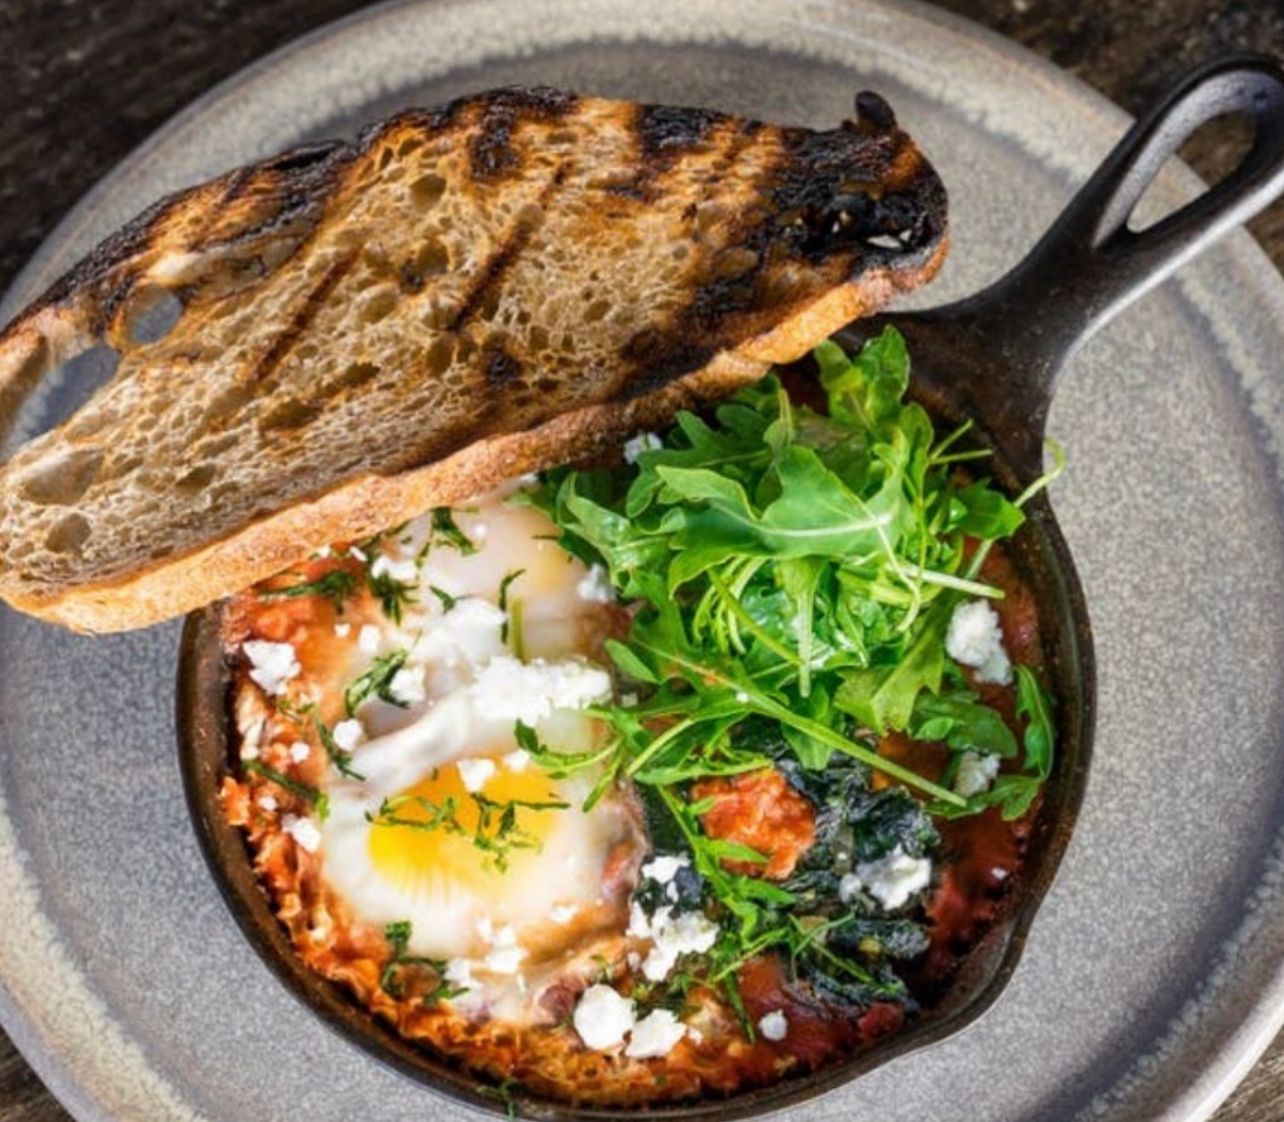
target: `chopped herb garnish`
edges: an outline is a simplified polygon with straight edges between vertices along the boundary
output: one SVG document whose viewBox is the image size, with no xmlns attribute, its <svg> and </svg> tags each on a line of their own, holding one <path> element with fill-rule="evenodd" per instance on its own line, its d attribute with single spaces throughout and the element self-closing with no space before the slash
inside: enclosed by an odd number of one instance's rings
<svg viewBox="0 0 1284 1122">
<path fill-rule="evenodd" d="M 322 822 L 329 816 L 329 801 L 326 793 L 295 780 L 257 759 L 241 761 L 244 770 L 261 776 L 290 793 L 311 802 Z"/>
<path fill-rule="evenodd" d="M 405 992 L 401 977 L 402 970 L 407 967 L 427 967 L 437 975 L 437 983 L 421 997 L 421 1004 L 427 1008 L 466 992 L 464 988 L 454 986 L 445 979 L 446 961 L 428 957 L 408 955 L 407 950 L 412 932 L 412 924 L 407 920 L 386 924 L 384 931 L 385 938 L 389 944 L 391 953 L 380 975 L 380 985 L 392 997 L 400 999 Z"/>
<path fill-rule="evenodd" d="M 350 718 L 354 716 L 361 705 L 370 698 L 374 697 L 401 708 L 408 707 L 406 702 L 391 693 L 391 683 L 397 672 L 404 666 L 409 654 L 408 650 L 402 649 L 374 659 L 370 667 L 347 687 L 344 692 L 345 713 Z"/>
<path fill-rule="evenodd" d="M 498 608 L 505 613 L 505 618 L 501 625 L 501 642 L 508 643 L 510 631 L 510 625 L 512 613 L 510 609 L 509 592 L 511 585 L 526 572 L 524 568 L 510 571 L 501 580 L 498 591 Z M 517 613 L 519 619 L 515 629 L 520 637 L 520 608 Z M 515 652 L 519 645 L 520 641 L 514 643 Z M 521 653 L 517 651 L 519 659 Z"/>
<path fill-rule="evenodd" d="M 357 578 L 346 568 L 332 568 L 319 578 L 290 585 L 263 589 L 257 593 L 260 599 L 293 598 L 311 595 L 319 595 L 330 599 L 338 612 L 342 614 L 346 601 L 355 593 L 357 586 Z"/>
<path fill-rule="evenodd" d="M 332 731 L 327 725 L 318 718 L 314 718 L 314 722 L 320 742 L 330 762 L 342 776 L 358 781 L 364 781 L 365 776 L 351 768 L 352 753 L 343 749 L 335 742 Z"/>
<path fill-rule="evenodd" d="M 435 585 L 429 585 L 429 590 L 438 600 L 442 606 L 443 613 L 451 611 L 457 605 L 459 598 L 452 595 Z"/>
<path fill-rule="evenodd" d="M 400 624 L 403 619 L 405 607 L 418 602 L 418 583 L 397 580 L 390 573 L 382 572 L 377 575 L 373 572 L 373 559 L 366 566 L 365 573 L 367 588 L 379 603 L 384 615 L 395 623 Z"/>
<path fill-rule="evenodd" d="M 473 846 L 484 853 L 483 865 L 501 874 L 508 870 L 510 853 L 515 850 L 538 850 L 542 847 L 539 838 L 521 825 L 517 817 L 520 810 L 543 811 L 569 809 L 569 804 L 559 800 L 494 800 L 479 793 L 471 793 L 467 796 L 475 815 L 475 822 L 468 826 L 461 818 L 462 803 L 451 795 L 438 803 L 423 796 L 409 795 L 384 799 L 376 814 L 367 814 L 367 820 L 375 827 L 401 827 L 423 831 L 439 831 L 469 838 Z M 402 813 L 409 808 L 414 814 Z"/>
<path fill-rule="evenodd" d="M 431 512 L 429 535 L 416 559 L 421 564 L 436 545 L 440 543 L 456 549 L 462 556 L 469 556 L 477 552 L 477 547 L 458 526 L 451 507 L 435 507 Z"/>
</svg>

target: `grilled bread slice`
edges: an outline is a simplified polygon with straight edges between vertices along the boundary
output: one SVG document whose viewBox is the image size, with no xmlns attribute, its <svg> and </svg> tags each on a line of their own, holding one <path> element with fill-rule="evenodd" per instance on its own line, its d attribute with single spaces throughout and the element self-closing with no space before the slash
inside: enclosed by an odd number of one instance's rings
<svg viewBox="0 0 1284 1122">
<path fill-rule="evenodd" d="M 460 501 L 514 474 L 574 459 L 760 376 L 770 363 L 794 360 L 831 332 L 931 277 L 945 252 L 945 194 L 938 178 L 877 96 L 861 94 L 855 119 L 831 131 L 778 127 L 719 113 L 586 98 L 545 88 L 511 88 L 464 98 L 437 110 L 404 112 L 350 142 L 304 147 L 165 198 L 95 250 L 0 333 L 0 406 L 9 408 L 43 370 L 101 342 L 118 352 L 116 373 L 71 420 L 22 447 L 0 471 L 0 596 L 18 608 L 86 632 L 136 628 L 191 610 L 282 569 L 326 543 L 365 536 L 431 506 Z M 158 339 L 147 327 L 160 303 L 177 301 L 176 319 Z"/>
</svg>

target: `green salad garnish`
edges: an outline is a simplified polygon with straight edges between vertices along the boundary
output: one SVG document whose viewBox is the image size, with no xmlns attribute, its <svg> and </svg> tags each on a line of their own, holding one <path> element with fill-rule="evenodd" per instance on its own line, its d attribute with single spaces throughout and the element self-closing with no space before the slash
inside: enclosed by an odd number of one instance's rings
<svg viewBox="0 0 1284 1122">
<path fill-rule="evenodd" d="M 968 425 L 939 438 L 925 409 L 905 400 L 910 363 L 903 338 L 890 327 L 852 357 L 831 341 L 815 349 L 826 406 L 823 413 L 794 402 L 774 374 L 735 395 L 706 418 L 683 412 L 658 446 L 638 452 L 634 463 L 608 470 L 557 469 L 519 499 L 543 509 L 559 527 L 561 546 L 590 564 L 603 565 L 619 598 L 637 605 L 627 638 L 606 644 L 631 702 L 597 709 L 613 731 L 607 748 L 572 758 L 520 727 L 519 738 L 540 764 L 561 773 L 605 765 L 592 801 L 623 775 L 637 784 L 654 812 L 653 841 L 691 854 L 706 902 L 724 922 L 718 944 L 705 959 L 704 976 L 725 982 L 746 957 L 777 947 L 821 989 L 868 1001 L 903 990 L 888 960 L 922 951 L 924 931 L 911 920 L 838 899 L 841 870 L 894 851 L 920 857 L 937 838 L 931 817 L 975 814 L 997 804 L 1007 818 L 1025 813 L 1052 768 L 1053 732 L 1049 698 L 1028 668 L 1017 667 L 1017 712 L 1025 727 L 1021 745 L 1001 715 L 977 696 L 945 651 L 952 610 L 964 600 L 1003 596 L 978 576 L 991 543 L 1009 538 L 1024 522 L 1021 506 L 1061 465 L 1013 502 L 978 473 L 986 452 L 960 450 Z M 783 884 L 727 870 L 726 861 L 759 859 L 705 835 L 689 793 L 692 781 L 768 767 L 782 770 L 818 807 L 817 842 Z M 891 731 L 939 744 L 951 754 L 939 783 L 878 754 L 878 738 Z M 984 792 L 965 797 L 948 786 L 963 752 L 1021 760 Z M 876 792 L 868 781 L 874 768 L 904 785 Z"/>
</svg>

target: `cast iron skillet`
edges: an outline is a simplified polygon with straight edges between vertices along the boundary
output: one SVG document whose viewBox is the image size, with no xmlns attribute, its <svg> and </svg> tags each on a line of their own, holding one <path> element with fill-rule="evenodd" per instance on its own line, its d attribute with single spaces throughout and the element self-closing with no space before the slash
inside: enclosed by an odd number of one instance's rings
<svg viewBox="0 0 1284 1122">
<path fill-rule="evenodd" d="M 890 323 L 906 334 L 914 364 L 913 392 L 942 421 L 973 420 L 976 443 L 995 453 L 988 468 L 1009 495 L 1019 492 L 1042 472 L 1044 426 L 1055 380 L 1069 357 L 1093 331 L 1233 226 L 1249 218 L 1284 190 L 1284 69 L 1264 56 L 1238 55 L 1205 64 L 1182 79 L 1128 132 L 1031 253 L 1006 277 L 974 297 L 931 311 L 878 317 L 851 325 L 838 337 L 849 349 Z M 741 1119 L 809 1099 L 891 1059 L 947 1037 L 976 1019 L 998 998 L 1017 965 L 1028 929 L 1066 848 L 1083 793 L 1094 725 L 1095 681 L 1090 627 L 1082 593 L 1068 549 L 1044 494 L 1025 507 L 1030 518 L 1009 548 L 1038 602 L 1051 689 L 1058 705 L 1058 761 L 1035 825 L 1023 874 L 1006 912 L 967 957 L 947 993 L 913 1029 L 845 1062 L 732 1098 L 646 1111 L 657 1118 Z M 639 1111 L 580 1109 L 514 1094 L 512 1102 L 477 1079 L 405 1041 L 298 960 L 254 875 L 242 834 L 223 820 L 216 801 L 219 782 L 230 766 L 229 673 L 219 642 L 219 607 L 214 606 L 189 616 L 182 636 L 177 701 L 180 759 L 189 807 L 207 860 L 234 916 L 254 948 L 290 990 L 332 1027 L 385 1063 L 450 1099 L 494 1113 L 516 1108 L 524 1115 L 541 1119 L 624 1118 Z M 1250 117 L 1256 128 L 1252 148 L 1229 176 L 1197 199 L 1142 232 L 1126 224 L 1137 202 L 1169 156 L 1203 123 L 1227 113 Z"/>
</svg>

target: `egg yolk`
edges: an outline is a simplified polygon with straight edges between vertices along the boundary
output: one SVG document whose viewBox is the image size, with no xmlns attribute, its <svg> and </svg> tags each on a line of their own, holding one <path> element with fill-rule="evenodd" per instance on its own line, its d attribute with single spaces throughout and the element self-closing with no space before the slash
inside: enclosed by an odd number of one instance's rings
<svg viewBox="0 0 1284 1122">
<path fill-rule="evenodd" d="M 561 808 L 538 809 L 518 803 L 563 803 L 539 769 L 513 771 L 495 758 L 494 771 L 474 797 L 465 787 L 459 768 L 454 764 L 444 765 L 391 801 L 391 816 L 405 824 L 379 825 L 380 817 L 369 831 L 369 852 L 374 867 L 388 882 L 409 887 L 428 881 L 448 882 L 467 887 L 480 897 L 497 901 L 504 895 L 503 881 L 533 868 L 542 845 L 556 827 Z"/>
</svg>

